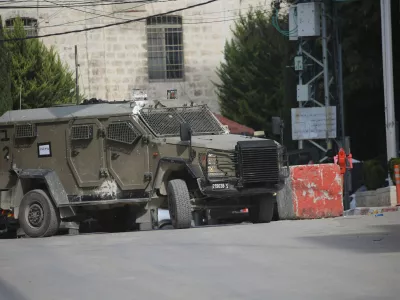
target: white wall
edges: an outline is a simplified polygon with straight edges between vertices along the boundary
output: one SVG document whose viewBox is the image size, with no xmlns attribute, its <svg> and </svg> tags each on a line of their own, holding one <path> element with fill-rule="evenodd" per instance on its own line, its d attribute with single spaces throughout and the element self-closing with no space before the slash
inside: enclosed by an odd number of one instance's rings
<svg viewBox="0 0 400 300">
<path fill-rule="evenodd" d="M 43 38 L 45 45 L 54 45 L 59 52 L 62 60 L 70 66 L 71 70 L 75 70 L 74 51 L 74 45 L 78 46 L 80 69 L 80 81 L 81 91 L 89 98 L 93 97 L 110 100 L 132 99 L 132 88 L 147 90 L 149 98 L 161 99 L 165 98 L 167 89 L 176 88 L 178 92 L 179 101 L 188 101 L 192 100 L 198 103 L 207 103 L 214 111 L 218 111 L 217 97 L 212 82 L 218 81 L 215 71 L 219 64 L 223 59 L 223 49 L 226 40 L 232 37 L 230 29 L 240 12 L 246 13 L 250 6 L 257 7 L 265 7 L 269 9 L 271 0 L 264 1 L 256 0 L 221 0 L 207 5 L 177 13 L 183 17 L 184 60 L 185 68 L 184 80 L 177 82 L 149 82 L 147 66 L 147 51 L 146 28 L 144 21 L 102 29 L 59 36 Z M 7 9 L 0 10 L 3 20 L 16 16 L 37 18 L 39 23 L 39 35 L 62 32 L 118 22 L 122 19 L 133 19 L 147 16 L 203 2 L 199 0 L 174 1 L 156 2 L 148 4 L 137 3 L 102 6 L 79 7 L 71 8 Z M 30 3 L 26 2 L 20 5 L 37 5 L 37 0 Z M 53 5 L 45 1 L 39 1 L 39 5 Z M 98 14 L 108 16 L 99 18 Z"/>
</svg>

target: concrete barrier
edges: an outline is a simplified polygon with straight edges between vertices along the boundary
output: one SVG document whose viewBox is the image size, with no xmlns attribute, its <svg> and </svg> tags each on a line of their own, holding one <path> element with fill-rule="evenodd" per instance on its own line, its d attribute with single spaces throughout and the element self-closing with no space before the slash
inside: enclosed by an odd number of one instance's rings
<svg viewBox="0 0 400 300">
<path fill-rule="evenodd" d="M 356 192 L 355 197 L 356 207 L 385 207 L 396 206 L 397 202 L 396 193 L 396 186 L 390 186 L 388 187 L 382 188 L 372 191 Z"/>
<path fill-rule="evenodd" d="M 277 198 L 278 210 L 280 219 L 311 219 L 331 217 L 335 217 L 343 215 L 342 179 L 339 166 L 335 164 L 317 164 L 315 165 L 303 165 L 290 167 L 290 175 L 286 182 L 285 188 L 278 193 Z"/>
</svg>

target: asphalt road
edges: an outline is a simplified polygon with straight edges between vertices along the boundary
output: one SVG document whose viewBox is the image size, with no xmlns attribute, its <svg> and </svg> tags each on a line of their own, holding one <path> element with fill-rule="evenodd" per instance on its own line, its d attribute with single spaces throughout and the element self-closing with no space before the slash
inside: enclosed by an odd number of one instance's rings
<svg viewBox="0 0 400 300">
<path fill-rule="evenodd" d="M 383 217 L 358 217 L 305 221 L 283 221 L 257 225 L 242 225 L 144 232 L 66 236 L 38 239 L 0 240 L 0 300 L 62 300 L 73 299 L 80 300 L 157 299 L 161 300 L 255 299 L 271 300 L 300 299 L 400 299 L 400 213 L 388 213 Z"/>
</svg>

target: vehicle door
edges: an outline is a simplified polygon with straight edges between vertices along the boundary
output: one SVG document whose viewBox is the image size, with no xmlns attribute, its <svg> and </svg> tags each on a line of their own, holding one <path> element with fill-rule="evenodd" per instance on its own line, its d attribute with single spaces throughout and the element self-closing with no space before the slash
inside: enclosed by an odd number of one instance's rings
<svg viewBox="0 0 400 300">
<path fill-rule="evenodd" d="M 148 145 L 145 132 L 130 116 L 124 117 L 116 117 L 110 118 L 107 122 L 103 123 L 106 129 L 106 157 L 108 170 L 115 179 L 122 190 L 144 190 L 149 183 L 149 160 Z"/>
<path fill-rule="evenodd" d="M 104 180 L 104 170 L 105 166 L 104 151 L 104 140 L 102 132 L 102 124 L 96 119 L 78 119 L 70 122 L 66 132 L 67 146 L 67 157 L 68 163 L 77 182 L 79 187 L 98 187 Z"/>
<path fill-rule="evenodd" d="M 0 156 L 0 189 L 6 189 L 10 178 L 10 173 L 9 171 L 11 167 L 12 155 L 12 144 L 11 133 L 12 129 L 11 127 L 9 128 L 2 128 L 0 131 L 0 151 L 1 149 Z"/>
</svg>

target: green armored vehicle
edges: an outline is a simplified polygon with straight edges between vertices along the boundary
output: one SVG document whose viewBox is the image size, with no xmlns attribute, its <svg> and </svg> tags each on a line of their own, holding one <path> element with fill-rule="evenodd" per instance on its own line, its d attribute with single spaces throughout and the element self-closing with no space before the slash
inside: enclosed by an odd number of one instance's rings
<svg viewBox="0 0 400 300">
<path fill-rule="evenodd" d="M 102 225 L 112 230 L 153 229 L 158 227 L 157 212 L 159 208 L 168 209 L 174 228 L 189 228 L 193 220 L 198 226 L 208 209 L 248 208 L 252 222 L 270 222 L 273 214 L 273 194 L 282 188 L 288 171 L 285 149 L 273 140 L 231 135 L 206 106 L 169 107 L 150 101 L 121 103 L 104 103 L 12 111 L 5 113 L 0 119 L 0 225 L 3 230 L 18 228 L 19 232 L 30 237 L 51 236 L 64 229 L 77 234 L 81 222 L 94 218 Z"/>
</svg>

